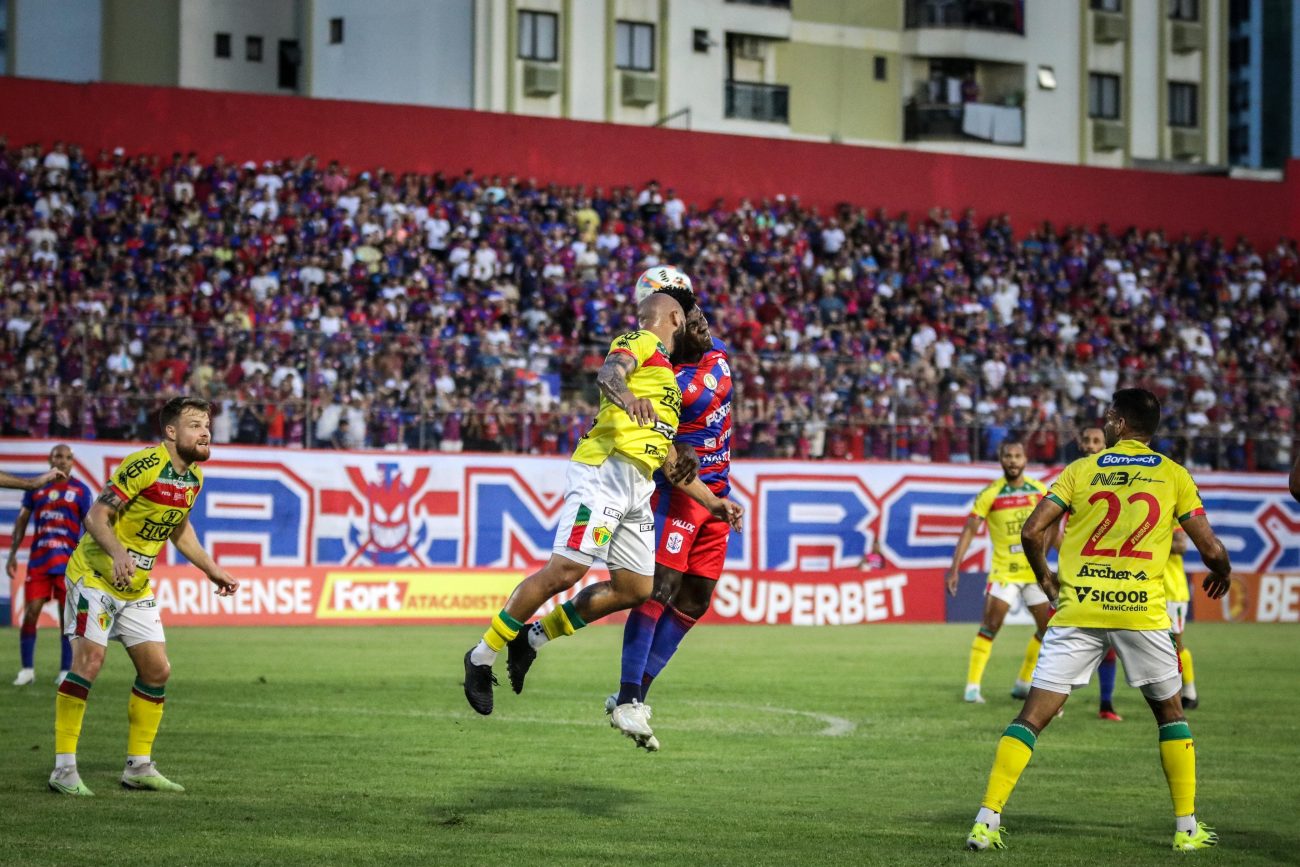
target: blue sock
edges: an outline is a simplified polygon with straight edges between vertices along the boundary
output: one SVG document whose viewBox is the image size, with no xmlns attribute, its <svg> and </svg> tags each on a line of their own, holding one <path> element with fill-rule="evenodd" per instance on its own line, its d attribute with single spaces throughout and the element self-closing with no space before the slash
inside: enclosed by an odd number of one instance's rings
<svg viewBox="0 0 1300 867">
<path fill-rule="evenodd" d="M 625 627 L 623 639 L 622 662 L 618 704 L 625 704 L 635 700 L 642 701 L 641 686 L 651 648 L 664 612 L 663 604 L 654 600 L 649 600 L 630 612 Z"/>
<path fill-rule="evenodd" d="M 696 620 L 669 606 L 665 612 L 665 616 L 661 617 L 647 661 L 642 686 L 642 702 L 651 683 L 661 672 L 675 652 L 688 631 L 695 625 Z"/>
<path fill-rule="evenodd" d="M 72 649 L 69 638 L 65 634 L 61 634 L 61 656 L 60 671 L 66 671 L 70 670 L 72 661 Z"/>
<path fill-rule="evenodd" d="M 29 627 L 23 625 L 20 629 L 20 647 L 21 667 L 26 668 L 34 668 L 34 653 L 37 636 L 37 631 L 35 626 Z"/>
<path fill-rule="evenodd" d="M 1117 669 L 1116 660 L 1108 655 L 1100 664 L 1098 670 L 1098 677 L 1100 689 L 1100 703 L 1102 711 L 1111 709 L 1115 686 Z"/>
</svg>

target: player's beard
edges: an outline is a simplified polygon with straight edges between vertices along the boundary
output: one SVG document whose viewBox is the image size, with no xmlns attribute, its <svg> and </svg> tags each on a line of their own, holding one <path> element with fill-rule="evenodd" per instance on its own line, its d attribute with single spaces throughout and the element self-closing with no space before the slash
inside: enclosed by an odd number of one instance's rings
<svg viewBox="0 0 1300 867">
<path fill-rule="evenodd" d="M 193 446 L 184 446 L 177 442 L 177 454 L 187 463 L 198 463 L 207 460 L 210 456 L 210 446 L 206 444 L 201 444 L 196 442 Z"/>
</svg>

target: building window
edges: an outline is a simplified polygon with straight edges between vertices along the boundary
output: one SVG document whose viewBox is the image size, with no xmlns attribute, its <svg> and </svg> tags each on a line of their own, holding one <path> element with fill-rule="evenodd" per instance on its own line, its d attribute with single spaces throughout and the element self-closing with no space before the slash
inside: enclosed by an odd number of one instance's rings
<svg viewBox="0 0 1300 867">
<path fill-rule="evenodd" d="M 248 36 L 246 39 L 246 60 L 250 62 L 262 62 L 263 56 L 263 39 L 259 36 Z"/>
<path fill-rule="evenodd" d="M 1229 88 L 1229 102 L 1230 110 L 1236 112 L 1247 111 L 1250 107 L 1250 85 L 1245 82 L 1233 82 Z"/>
<path fill-rule="evenodd" d="M 877 81 L 887 81 L 887 58 L 884 56 L 876 55 L 873 62 L 874 68 L 874 79 Z"/>
<path fill-rule="evenodd" d="M 518 57 L 527 60 L 553 62 L 557 60 L 557 45 L 558 15 L 552 13 L 521 10 L 518 14 Z"/>
<path fill-rule="evenodd" d="M 215 56 L 218 58 L 227 59 L 231 57 L 231 34 L 219 32 L 215 34 Z"/>
<path fill-rule="evenodd" d="M 343 43 L 344 39 L 344 19 L 341 17 L 334 17 L 329 20 L 329 44 L 334 45 Z"/>
<path fill-rule="evenodd" d="M 693 30 L 693 39 L 692 37 L 693 50 L 697 53 L 708 53 L 709 49 L 713 43 L 710 39 L 708 29 L 697 28 Z"/>
<path fill-rule="evenodd" d="M 1171 19 L 1185 21 L 1199 21 L 1199 0 L 1168 0 L 1169 6 L 1169 12 L 1168 17 Z"/>
<path fill-rule="evenodd" d="M 1198 86 L 1192 83 L 1168 82 L 1169 125 L 1175 127 L 1198 127 Z"/>
<path fill-rule="evenodd" d="M 1093 73 L 1089 73 L 1089 118 L 1113 120 L 1119 119 L 1121 112 L 1120 77 L 1116 75 Z"/>
<path fill-rule="evenodd" d="M 1123 0 L 1091 0 L 1091 8 L 1094 10 L 1119 14 L 1123 12 Z"/>
<path fill-rule="evenodd" d="M 278 44 L 278 88 L 296 91 L 298 87 L 299 77 L 299 67 L 301 63 L 301 51 L 297 40 L 280 40 Z"/>
<path fill-rule="evenodd" d="M 616 25 L 616 67 L 620 69 L 649 72 L 655 69 L 654 56 L 655 34 L 654 25 L 642 22 L 618 21 Z"/>
</svg>

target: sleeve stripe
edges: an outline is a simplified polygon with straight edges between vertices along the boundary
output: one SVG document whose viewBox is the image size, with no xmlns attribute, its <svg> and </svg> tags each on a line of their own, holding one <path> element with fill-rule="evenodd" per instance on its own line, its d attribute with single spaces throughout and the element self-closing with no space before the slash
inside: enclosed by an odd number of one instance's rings
<svg viewBox="0 0 1300 867">
<path fill-rule="evenodd" d="M 1180 523 L 1188 520 L 1194 517 L 1206 515 L 1204 508 L 1198 507 L 1179 517 L 1178 519 Z"/>
<path fill-rule="evenodd" d="M 1046 494 L 1045 499 L 1051 500 L 1065 510 L 1069 512 L 1069 506 L 1058 496 L 1054 493 L 1050 492 Z"/>
</svg>

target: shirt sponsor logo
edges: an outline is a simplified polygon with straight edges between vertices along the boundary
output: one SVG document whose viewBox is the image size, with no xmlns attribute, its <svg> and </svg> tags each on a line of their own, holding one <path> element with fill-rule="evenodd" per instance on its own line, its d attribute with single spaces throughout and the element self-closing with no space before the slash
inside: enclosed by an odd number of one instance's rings
<svg viewBox="0 0 1300 867">
<path fill-rule="evenodd" d="M 1121 487 L 1140 483 L 1149 484 L 1164 484 L 1163 480 L 1141 475 L 1140 471 L 1132 473 L 1124 470 L 1107 473 L 1095 473 L 1090 484 L 1096 486 Z"/>
<path fill-rule="evenodd" d="M 1149 467 L 1154 467 L 1162 463 L 1163 457 L 1157 454 L 1137 455 L 1103 454 L 1098 460 L 1098 466 L 1102 467 L 1119 466 L 1129 466 L 1133 465 Z"/>
<path fill-rule="evenodd" d="M 654 522 L 645 522 L 640 524 L 639 529 L 641 533 L 649 532 L 653 533 L 655 529 L 655 525 Z"/>
<path fill-rule="evenodd" d="M 622 512 L 612 507 L 603 507 L 603 515 L 619 520 L 623 519 L 623 512 Z"/>
<path fill-rule="evenodd" d="M 127 549 L 138 570 L 148 571 L 152 569 L 155 563 L 156 557 L 152 555 L 147 555 L 132 549 Z"/>
<path fill-rule="evenodd" d="M 1084 578 L 1094 578 L 1112 580 L 1127 580 L 1146 581 L 1149 577 L 1144 570 L 1133 572 L 1126 570 L 1117 570 L 1106 564 L 1090 563 L 1085 563 L 1078 570 L 1077 577 Z"/>
<path fill-rule="evenodd" d="M 1075 589 L 1079 602 L 1087 602 L 1121 604 L 1144 603 L 1148 602 L 1148 592 L 1144 590 L 1103 590 L 1088 586 L 1076 586 Z"/>
<path fill-rule="evenodd" d="M 731 411 L 731 407 L 730 403 L 726 403 L 707 415 L 705 418 L 705 425 L 713 425 L 721 421 L 729 416 Z"/>
<path fill-rule="evenodd" d="M 160 457 L 155 453 L 151 453 L 121 468 L 117 477 L 120 484 L 126 485 L 129 479 L 134 479 L 156 466 L 160 463 Z"/>
</svg>

